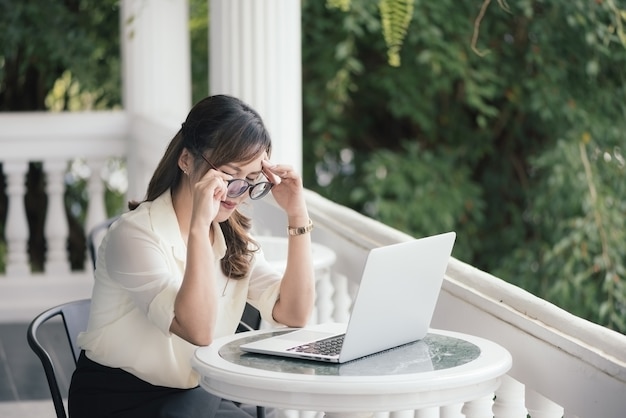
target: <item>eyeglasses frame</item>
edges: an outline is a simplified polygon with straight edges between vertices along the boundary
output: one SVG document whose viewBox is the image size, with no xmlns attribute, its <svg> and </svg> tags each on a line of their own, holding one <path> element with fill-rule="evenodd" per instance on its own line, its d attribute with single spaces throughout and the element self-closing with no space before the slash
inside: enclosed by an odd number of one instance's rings
<svg viewBox="0 0 626 418">
<path fill-rule="evenodd" d="M 274 183 L 268 181 L 264 181 L 256 183 L 252 183 L 246 179 L 236 178 L 232 178 L 234 179 L 226 180 L 227 184 L 227 189 L 230 184 L 236 181 L 243 181 L 247 184 L 247 188 L 240 193 L 232 196 L 227 193 L 227 197 L 234 198 L 242 196 L 246 191 L 248 191 L 250 199 L 255 200 L 259 200 L 266 196 L 271 190 L 274 185 Z M 261 196 L 255 197 L 252 196 L 252 190 L 256 187 L 262 184 L 269 184 L 269 187 L 264 192 Z M 201 153 L 199 153 L 202 159 L 213 169 L 221 172 L 225 174 L 230 175 L 219 169 L 214 165 Z"/>
</svg>

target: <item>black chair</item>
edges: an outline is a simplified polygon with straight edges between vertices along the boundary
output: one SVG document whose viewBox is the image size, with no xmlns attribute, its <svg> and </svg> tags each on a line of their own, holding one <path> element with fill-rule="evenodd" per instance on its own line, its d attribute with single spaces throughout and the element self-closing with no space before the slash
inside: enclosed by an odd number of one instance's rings
<svg viewBox="0 0 626 418">
<path fill-rule="evenodd" d="M 62 318 L 69 344 L 73 357 L 75 366 L 81 351 L 76 342 L 76 338 L 79 333 L 87 329 L 87 324 L 91 300 L 85 299 L 66 303 L 47 310 L 38 315 L 29 325 L 27 332 L 27 340 L 30 347 L 39 358 L 43 366 L 55 409 L 58 418 L 66 418 L 67 416 L 57 377 L 55 366 L 50 355 L 38 337 L 38 333 L 41 326 L 49 320 L 58 316 Z"/>
</svg>

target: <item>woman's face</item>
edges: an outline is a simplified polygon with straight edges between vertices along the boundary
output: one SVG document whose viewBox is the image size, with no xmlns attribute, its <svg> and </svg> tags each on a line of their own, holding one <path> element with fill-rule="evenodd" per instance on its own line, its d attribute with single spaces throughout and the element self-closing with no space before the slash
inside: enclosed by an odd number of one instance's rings
<svg viewBox="0 0 626 418">
<path fill-rule="evenodd" d="M 246 162 L 238 162 L 228 163 L 214 168 L 228 175 L 229 180 L 240 179 L 244 179 L 250 184 L 254 185 L 260 182 L 268 182 L 267 178 L 264 175 L 262 169 L 262 161 L 267 159 L 267 154 L 264 152 L 254 159 Z M 221 203 L 220 209 L 215 219 L 218 222 L 222 222 L 228 219 L 236 208 L 243 202 L 250 197 L 250 188 L 238 197 L 226 197 Z"/>
</svg>

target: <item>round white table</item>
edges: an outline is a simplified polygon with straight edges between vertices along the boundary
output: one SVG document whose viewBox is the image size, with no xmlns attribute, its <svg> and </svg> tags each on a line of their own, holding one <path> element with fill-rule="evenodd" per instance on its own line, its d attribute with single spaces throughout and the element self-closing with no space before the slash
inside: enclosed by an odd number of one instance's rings
<svg viewBox="0 0 626 418">
<path fill-rule="evenodd" d="M 490 394 L 498 388 L 502 376 L 511 368 L 512 359 L 508 351 L 496 343 L 477 337 L 449 331 L 433 330 L 422 340 L 343 364 L 333 364 L 247 353 L 238 349 L 241 344 L 287 331 L 283 329 L 253 331 L 217 339 L 210 346 L 198 348 L 192 360 L 193 367 L 201 376 L 200 386 L 219 397 L 253 405 L 299 410 L 322 411 L 328 413 L 356 414 L 418 409 L 470 401 Z"/>
</svg>

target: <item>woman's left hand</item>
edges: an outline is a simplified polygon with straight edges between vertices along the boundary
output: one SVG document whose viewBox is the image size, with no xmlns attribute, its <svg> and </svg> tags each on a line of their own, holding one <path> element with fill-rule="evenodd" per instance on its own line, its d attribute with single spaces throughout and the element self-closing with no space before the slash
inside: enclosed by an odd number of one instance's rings
<svg viewBox="0 0 626 418">
<path fill-rule="evenodd" d="M 267 160 L 263 160 L 262 165 L 263 171 L 269 181 L 273 183 L 272 193 L 274 198 L 281 208 L 286 211 L 288 215 L 292 215 L 296 216 L 302 213 L 306 213 L 306 206 L 304 198 L 302 178 L 291 166 L 274 164 Z"/>
</svg>

